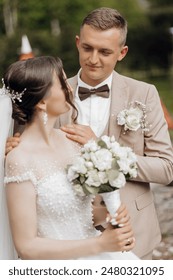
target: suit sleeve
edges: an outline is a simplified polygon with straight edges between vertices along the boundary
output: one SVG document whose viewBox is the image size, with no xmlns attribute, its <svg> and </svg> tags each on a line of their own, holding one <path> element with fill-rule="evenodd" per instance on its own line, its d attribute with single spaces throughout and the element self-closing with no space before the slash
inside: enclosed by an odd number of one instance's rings
<svg viewBox="0 0 173 280">
<path fill-rule="evenodd" d="M 152 182 L 166 185 L 173 181 L 173 151 L 171 143 L 167 125 L 161 105 L 160 99 L 157 90 L 152 84 L 149 88 L 146 100 L 146 105 L 149 110 L 147 113 L 147 120 L 150 125 L 149 131 L 145 133 L 144 138 L 144 155 L 137 156 L 138 162 L 138 177 L 134 180 L 145 182 Z"/>
</svg>

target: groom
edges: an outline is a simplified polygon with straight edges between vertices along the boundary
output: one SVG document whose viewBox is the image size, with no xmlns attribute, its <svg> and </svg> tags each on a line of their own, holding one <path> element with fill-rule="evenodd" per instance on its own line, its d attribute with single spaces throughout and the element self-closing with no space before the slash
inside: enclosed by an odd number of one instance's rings
<svg viewBox="0 0 173 280">
<path fill-rule="evenodd" d="M 160 231 L 154 205 L 153 196 L 151 192 L 149 183 L 153 182 L 165 185 L 169 184 L 173 179 L 173 152 L 159 97 L 156 88 L 152 85 L 123 76 L 114 71 L 117 61 L 121 61 L 127 53 L 129 47 L 125 46 L 127 30 L 127 24 L 125 20 L 116 10 L 108 8 L 101 8 L 91 12 L 83 21 L 80 31 L 80 35 L 76 37 L 76 44 L 79 54 L 79 59 L 81 68 L 76 76 L 68 80 L 74 91 L 75 104 L 79 111 L 78 120 L 76 125 L 70 124 L 71 114 L 61 115 L 58 121 L 62 130 L 66 132 L 68 138 L 83 144 L 88 140 L 106 134 L 111 136 L 114 135 L 117 141 L 124 146 L 130 146 L 137 155 L 138 163 L 138 176 L 135 180 L 127 182 L 126 186 L 121 189 L 121 198 L 127 207 L 130 213 L 132 226 L 136 240 L 136 245 L 133 251 L 137 255 L 143 259 L 151 259 L 153 249 L 157 246 L 161 239 Z M 126 125 L 129 129 L 125 130 L 123 124 L 122 111 L 131 107 L 135 108 L 128 111 L 129 116 L 126 120 Z M 109 86 L 102 92 L 103 88 L 94 94 L 95 90 L 105 85 Z M 117 118 L 118 114 L 122 114 L 118 124 Z M 141 125 L 138 127 L 139 120 L 141 120 Z M 106 96 L 101 97 L 102 93 Z"/>
<path fill-rule="evenodd" d="M 76 37 L 76 44 L 79 54 L 79 59 L 81 68 L 76 76 L 68 80 L 73 89 L 75 103 L 79 112 L 77 120 L 77 124 L 72 124 L 71 119 L 72 111 L 60 116 L 56 125 L 66 132 L 67 137 L 81 144 L 86 143 L 89 139 L 99 137 L 104 134 L 113 135 L 120 144 L 131 147 L 137 156 L 138 164 L 138 176 L 135 180 L 127 182 L 125 187 L 121 189 L 121 199 L 125 204 L 129 211 L 136 241 L 136 245 L 133 251 L 137 255 L 143 259 L 151 259 L 153 249 L 157 246 L 161 239 L 161 235 L 154 205 L 153 196 L 149 186 L 151 182 L 167 185 L 173 180 L 173 152 L 166 123 L 156 88 L 152 85 L 123 76 L 114 71 L 117 62 L 122 60 L 126 55 L 129 49 L 126 45 L 127 25 L 126 21 L 116 10 L 108 8 L 100 8 L 91 12 L 83 21 L 80 31 L 80 35 Z"/>
</svg>

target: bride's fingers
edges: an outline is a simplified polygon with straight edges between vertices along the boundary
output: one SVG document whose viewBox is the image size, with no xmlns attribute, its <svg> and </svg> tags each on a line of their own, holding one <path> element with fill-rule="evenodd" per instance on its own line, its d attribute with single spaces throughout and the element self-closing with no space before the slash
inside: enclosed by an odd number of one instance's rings
<svg viewBox="0 0 173 280">
<path fill-rule="evenodd" d="M 114 225 L 120 224 L 120 226 L 124 226 L 122 225 L 129 223 L 130 219 L 130 217 L 127 210 L 126 206 L 123 204 L 121 204 L 121 205 L 118 209 L 114 217 L 111 217 L 109 213 L 107 216 L 107 217 L 106 221 L 112 223 Z"/>
<path fill-rule="evenodd" d="M 115 216 L 116 217 L 112 217 L 109 215 L 107 215 L 106 219 L 106 223 L 110 223 L 114 226 L 123 227 L 130 224 L 130 217 L 128 216 L 121 218 L 123 219 L 119 219 Z"/>
<path fill-rule="evenodd" d="M 123 204 L 121 204 L 121 205 L 118 209 L 116 213 L 117 215 L 117 219 L 121 219 L 127 216 L 128 214 L 128 212 L 126 206 Z"/>
<path fill-rule="evenodd" d="M 127 243 L 123 246 L 122 251 L 129 251 L 133 249 L 135 245 L 135 238 L 134 237 L 130 237 L 132 238 L 128 238 L 125 242 Z"/>
<path fill-rule="evenodd" d="M 129 224 L 130 222 L 130 217 L 128 214 L 127 216 L 120 218 L 117 217 L 116 220 L 119 226 L 121 227 L 125 225 L 125 224 Z"/>
</svg>

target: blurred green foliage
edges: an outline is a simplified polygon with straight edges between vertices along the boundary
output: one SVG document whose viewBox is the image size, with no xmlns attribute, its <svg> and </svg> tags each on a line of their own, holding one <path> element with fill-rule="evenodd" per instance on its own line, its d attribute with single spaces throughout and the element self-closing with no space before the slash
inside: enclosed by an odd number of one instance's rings
<svg viewBox="0 0 173 280">
<path fill-rule="evenodd" d="M 140 78 L 148 80 L 155 79 L 157 84 L 157 79 L 162 79 L 166 86 L 161 86 L 158 82 L 159 90 L 167 89 L 170 92 L 164 93 L 168 96 L 164 100 L 172 99 L 173 85 L 167 81 L 173 78 L 170 71 L 173 64 L 173 36 L 170 32 L 170 27 L 173 27 L 173 0 L 89 0 L 85 1 L 77 0 L 53 0 L 49 1 L 45 0 L 29 0 L 25 1 L 21 0 L 0 0 L 0 76 L 2 76 L 7 66 L 19 58 L 22 35 L 27 34 L 35 56 L 42 55 L 47 55 L 60 56 L 63 61 L 65 70 L 68 76 L 74 75 L 79 69 L 78 55 L 75 44 L 75 35 L 79 33 L 80 24 L 87 13 L 96 8 L 103 6 L 111 7 L 117 9 L 128 20 L 128 32 L 127 43 L 129 47 L 129 52 L 125 59 L 117 65 L 117 70 L 123 74 L 128 74 L 137 78 L 139 73 Z M 169 109 L 173 112 L 173 103 L 166 101 L 171 108 Z"/>
<path fill-rule="evenodd" d="M 21 0 L 0 0 L 0 11 L 4 10 L 4 7 L 8 7 L 12 17 L 17 18 L 17 23 L 12 34 L 8 35 L 5 24 L 4 15 L 1 11 L 0 17 L 0 74 L 2 75 L 3 72 L 10 63 L 18 59 L 21 42 L 21 37 L 24 33 L 27 35 L 35 53 L 35 55 L 45 55 L 47 54 L 60 56 L 63 60 L 65 68 L 69 75 L 75 74 L 79 66 L 78 61 L 78 56 L 75 44 L 75 35 L 79 33 L 79 28 L 83 18 L 90 10 L 103 6 L 112 7 L 118 9 L 128 20 L 129 28 L 135 28 L 138 24 L 138 22 L 145 22 L 146 18 L 143 10 L 137 0 L 105 0 L 89 0 L 85 1 L 77 0 L 54 0 L 50 1 L 44 0 L 29 0 L 25 1 Z M 8 19 L 10 22 L 10 18 L 8 15 Z"/>
</svg>

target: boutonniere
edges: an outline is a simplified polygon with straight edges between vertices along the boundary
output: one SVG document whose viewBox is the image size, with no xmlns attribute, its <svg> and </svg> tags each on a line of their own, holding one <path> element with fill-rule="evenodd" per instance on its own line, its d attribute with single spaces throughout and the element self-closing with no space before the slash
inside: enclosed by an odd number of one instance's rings
<svg viewBox="0 0 173 280">
<path fill-rule="evenodd" d="M 141 129 L 143 133 L 147 131 L 149 131 L 150 126 L 148 122 L 147 121 L 147 114 L 146 105 L 138 101 L 133 102 L 135 103 L 130 103 L 130 105 L 129 109 L 125 109 L 118 114 L 117 119 L 118 125 L 120 125 L 124 126 L 124 132 L 129 131 L 127 130 L 136 131 L 140 128 Z"/>
</svg>

